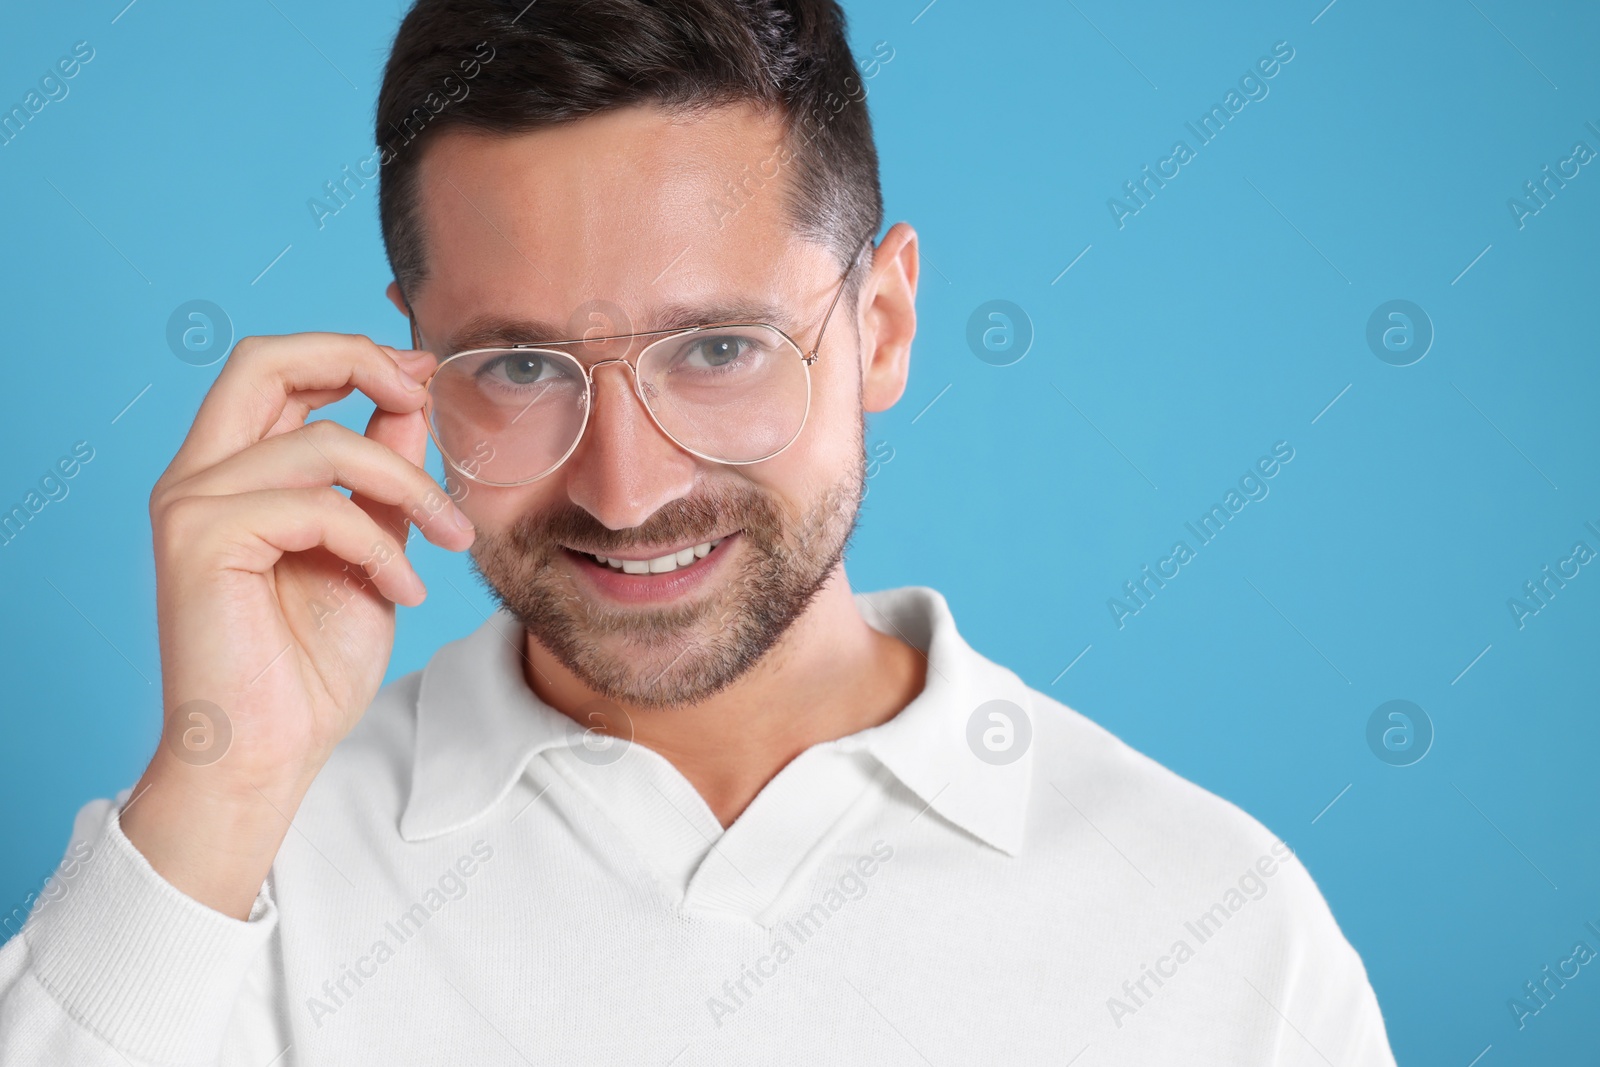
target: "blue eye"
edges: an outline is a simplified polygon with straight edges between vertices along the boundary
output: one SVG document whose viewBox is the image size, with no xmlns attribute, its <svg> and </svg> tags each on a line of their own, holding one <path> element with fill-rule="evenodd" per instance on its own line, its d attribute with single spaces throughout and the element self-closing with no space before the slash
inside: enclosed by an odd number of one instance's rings
<svg viewBox="0 0 1600 1067">
<path fill-rule="evenodd" d="M 517 384 L 528 384 L 538 379 L 545 362 L 539 357 L 521 357 L 507 356 L 504 363 L 506 377 L 511 381 Z"/>
<path fill-rule="evenodd" d="M 747 343 L 744 339 L 734 336 L 724 335 L 706 338 L 696 341 L 686 356 L 691 359 L 698 357 L 708 367 L 721 367 L 738 359 L 745 351 Z"/>
<path fill-rule="evenodd" d="M 548 366 L 548 360 L 537 354 L 518 354 L 506 354 L 485 365 L 479 372 L 480 374 L 497 373 L 513 385 L 527 385 L 538 381 Z"/>
</svg>

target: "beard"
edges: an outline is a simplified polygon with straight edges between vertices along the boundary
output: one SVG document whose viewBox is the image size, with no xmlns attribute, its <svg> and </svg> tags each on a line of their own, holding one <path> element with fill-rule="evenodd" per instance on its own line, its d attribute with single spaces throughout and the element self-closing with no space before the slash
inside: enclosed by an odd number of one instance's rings
<svg viewBox="0 0 1600 1067">
<path fill-rule="evenodd" d="M 699 703 L 728 687 L 763 659 L 821 591 L 841 561 L 855 529 L 866 479 L 865 421 L 857 430 L 856 463 L 796 516 L 789 515 L 768 493 L 747 482 L 713 488 L 665 504 L 638 527 L 611 531 L 579 506 L 567 501 L 518 519 L 506 533 L 481 531 L 471 551 L 475 572 L 504 609 L 541 645 L 586 686 L 608 700 L 638 708 L 669 708 Z M 736 570 L 716 588 L 688 603 L 656 608 L 625 608 L 602 603 L 581 592 L 568 566 L 555 566 L 563 556 L 562 544 L 577 544 L 602 554 L 625 553 L 634 545 L 700 544 L 735 528 L 740 532 Z"/>
</svg>

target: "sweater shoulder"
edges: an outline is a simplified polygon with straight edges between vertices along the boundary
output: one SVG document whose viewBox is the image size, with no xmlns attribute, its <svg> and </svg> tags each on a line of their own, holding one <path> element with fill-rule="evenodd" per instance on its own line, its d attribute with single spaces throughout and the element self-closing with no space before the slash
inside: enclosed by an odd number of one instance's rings
<svg viewBox="0 0 1600 1067">
<path fill-rule="evenodd" d="M 1036 690 L 1031 690 L 1036 741 L 1029 836 L 1048 849 L 1077 822 L 1089 821 L 1098 834 L 1122 849 L 1148 880 L 1199 895 L 1231 885 L 1250 869 L 1290 870 L 1288 881 L 1296 884 L 1290 907 L 1326 910 L 1322 897 L 1288 843 L 1239 806 L 1167 768 L 1073 708 Z"/>
</svg>

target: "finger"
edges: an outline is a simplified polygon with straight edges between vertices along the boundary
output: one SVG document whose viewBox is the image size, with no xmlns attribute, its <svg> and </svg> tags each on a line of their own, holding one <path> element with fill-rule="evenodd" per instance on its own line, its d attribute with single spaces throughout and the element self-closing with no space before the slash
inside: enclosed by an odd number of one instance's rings
<svg viewBox="0 0 1600 1067">
<path fill-rule="evenodd" d="M 387 411 L 380 408 L 374 411 L 365 430 L 365 437 L 381 444 L 419 468 L 425 468 L 427 437 L 427 411 L 399 413 Z"/>
<path fill-rule="evenodd" d="M 433 353 L 423 349 L 399 349 L 386 345 L 379 345 L 382 349 L 399 363 L 416 380 L 424 383 L 437 367 L 438 359 Z"/>
<path fill-rule="evenodd" d="M 260 574 L 269 572 L 285 554 L 302 552 L 321 547 L 352 566 L 387 599 L 410 607 L 422 603 L 427 589 L 404 555 L 403 546 L 374 519 L 334 487 L 321 487 L 308 489 L 269 489 L 228 496 L 186 496 L 164 512 L 160 543 L 183 556 L 187 566 L 199 564 Z"/>
<path fill-rule="evenodd" d="M 404 540 L 408 539 L 408 524 L 415 523 L 431 541 L 444 547 L 465 550 L 474 542 L 475 534 L 470 522 L 446 493 L 430 480 L 432 495 L 423 501 L 423 508 L 420 512 L 413 507 L 401 507 L 364 493 L 353 494 L 354 501 L 382 524 Z M 424 414 L 419 412 L 401 414 L 379 410 L 373 413 L 366 429 L 366 437 L 418 467 L 425 462 L 427 437 Z M 443 541 L 431 532 L 438 525 L 450 525 L 454 536 L 450 542 Z"/>
<path fill-rule="evenodd" d="M 343 399 L 354 391 L 354 386 L 345 386 L 337 389 L 319 390 L 304 390 L 291 397 L 285 409 L 285 418 L 302 423 L 309 412 L 331 404 Z M 437 359 L 432 353 L 422 350 L 398 350 L 386 345 L 378 345 L 382 350 L 397 362 L 408 375 L 425 386 L 437 365 Z"/>
<path fill-rule="evenodd" d="M 183 479 L 272 435 L 299 428 L 309 411 L 358 389 L 382 409 L 399 412 L 419 411 L 426 401 L 426 389 L 388 349 L 361 335 L 304 333 L 282 336 L 245 338 L 234 350 L 201 405 L 193 425 L 167 474 L 174 479 Z M 409 361 L 413 367 L 431 368 L 431 359 Z"/>
<path fill-rule="evenodd" d="M 385 445 L 329 420 L 316 420 L 297 431 L 264 440 L 172 487 L 174 494 L 223 496 L 276 488 L 307 488 L 342 485 L 361 497 L 391 507 L 395 515 L 411 519 L 431 541 L 447 549 L 462 550 L 471 543 L 470 528 L 441 487 L 422 469 Z M 387 524 L 403 543 L 407 532 L 390 517 Z M 389 418 L 420 420 L 421 413 L 389 414 Z"/>
</svg>

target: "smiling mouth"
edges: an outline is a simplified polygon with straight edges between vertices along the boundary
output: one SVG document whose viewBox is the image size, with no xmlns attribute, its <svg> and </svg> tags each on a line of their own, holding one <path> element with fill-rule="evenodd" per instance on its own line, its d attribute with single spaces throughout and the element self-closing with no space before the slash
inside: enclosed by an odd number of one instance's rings
<svg viewBox="0 0 1600 1067">
<path fill-rule="evenodd" d="M 669 573 L 692 566 L 715 550 L 727 537 L 723 537 L 648 559 L 628 559 L 587 552 L 576 553 L 605 566 L 626 574 L 640 575 Z"/>
</svg>

